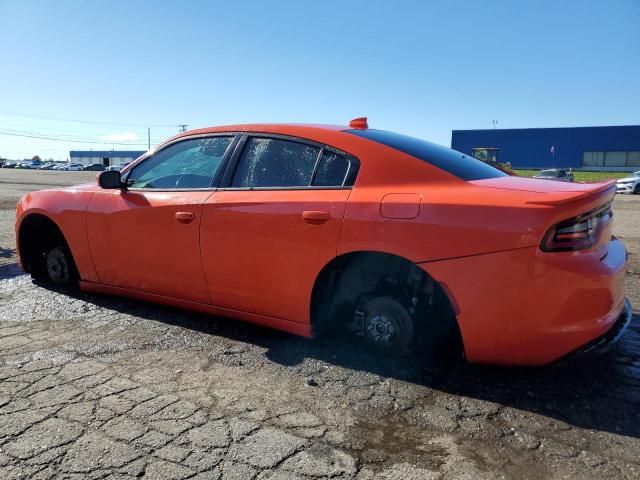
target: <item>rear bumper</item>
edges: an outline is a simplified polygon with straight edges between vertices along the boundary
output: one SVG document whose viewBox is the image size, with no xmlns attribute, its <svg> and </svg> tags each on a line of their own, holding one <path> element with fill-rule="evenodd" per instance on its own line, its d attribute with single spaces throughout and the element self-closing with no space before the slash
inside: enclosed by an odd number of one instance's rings
<svg viewBox="0 0 640 480">
<path fill-rule="evenodd" d="M 610 349 L 622 336 L 630 324 L 633 316 L 631 303 L 625 298 L 622 311 L 615 322 L 607 332 L 569 354 L 566 358 L 571 358 L 580 357 L 589 354 L 599 354 L 604 353 Z"/>
<path fill-rule="evenodd" d="M 597 251 L 546 253 L 534 247 L 450 260 L 421 264 L 424 269 L 443 286 L 454 304 L 467 359 L 472 362 L 513 365 L 540 365 L 553 362 L 579 349 L 587 350 L 603 343 L 611 343 L 619 337 L 627 324 L 629 305 L 624 296 L 624 282 L 627 252 L 621 241 L 614 238 Z"/>
</svg>

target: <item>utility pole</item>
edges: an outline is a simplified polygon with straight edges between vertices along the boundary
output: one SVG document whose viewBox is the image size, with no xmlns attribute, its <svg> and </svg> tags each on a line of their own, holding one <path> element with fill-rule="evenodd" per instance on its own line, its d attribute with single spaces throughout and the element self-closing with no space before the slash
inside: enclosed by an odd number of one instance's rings
<svg viewBox="0 0 640 480">
<path fill-rule="evenodd" d="M 150 127 L 148 127 L 148 150 L 150 150 Z"/>
<path fill-rule="evenodd" d="M 180 129 L 180 133 L 182 133 L 186 132 L 188 125 L 189 124 L 179 124 L 178 126 Z"/>
</svg>

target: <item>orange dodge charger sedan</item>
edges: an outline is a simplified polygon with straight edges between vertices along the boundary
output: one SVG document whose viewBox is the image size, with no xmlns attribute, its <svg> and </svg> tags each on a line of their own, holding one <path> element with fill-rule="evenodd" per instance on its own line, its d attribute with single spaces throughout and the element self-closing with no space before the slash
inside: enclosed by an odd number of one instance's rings
<svg viewBox="0 0 640 480">
<path fill-rule="evenodd" d="M 22 267 L 36 279 L 65 285 L 77 281 L 82 290 L 126 296 L 236 318 L 310 337 L 346 325 L 379 351 L 396 355 L 410 348 L 429 355 L 454 337 L 461 341 L 465 358 L 474 363 L 542 365 L 574 352 L 583 352 L 608 345 L 618 339 L 631 320 L 631 306 L 623 295 L 627 249 L 612 234 L 612 203 L 616 183 L 564 183 L 510 176 L 493 167 L 461 153 L 415 138 L 368 127 L 365 117 L 344 126 L 277 124 L 236 125 L 195 130 L 173 137 L 122 170 L 100 172 L 97 183 L 25 194 L 17 206 L 16 238 Z"/>
</svg>

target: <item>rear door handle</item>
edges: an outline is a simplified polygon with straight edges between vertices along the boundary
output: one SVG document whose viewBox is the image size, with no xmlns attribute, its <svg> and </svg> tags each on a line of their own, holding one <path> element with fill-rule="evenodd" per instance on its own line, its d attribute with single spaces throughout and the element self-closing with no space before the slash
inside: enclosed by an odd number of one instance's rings
<svg viewBox="0 0 640 480">
<path fill-rule="evenodd" d="M 194 220 L 195 216 L 195 214 L 191 212 L 176 212 L 175 214 L 175 218 L 178 222 L 183 223 L 190 223 Z"/>
<path fill-rule="evenodd" d="M 302 215 L 305 222 L 315 224 L 322 223 L 326 222 L 329 218 L 329 212 L 325 211 L 303 211 Z"/>
</svg>

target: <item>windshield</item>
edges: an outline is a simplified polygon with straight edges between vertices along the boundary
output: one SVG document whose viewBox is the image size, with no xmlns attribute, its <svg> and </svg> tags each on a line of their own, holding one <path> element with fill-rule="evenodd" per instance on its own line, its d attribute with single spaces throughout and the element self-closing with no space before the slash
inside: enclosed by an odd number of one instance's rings
<svg viewBox="0 0 640 480">
<path fill-rule="evenodd" d="M 488 179 L 507 176 L 507 174 L 492 166 L 455 150 L 413 137 L 382 130 L 367 129 L 363 130 L 347 130 L 346 132 L 355 135 L 380 143 L 410 155 L 445 171 L 463 180 L 467 181 Z"/>
<path fill-rule="evenodd" d="M 538 176 L 545 177 L 555 177 L 556 175 L 556 171 L 554 170 L 544 170 L 540 171 Z"/>
</svg>

